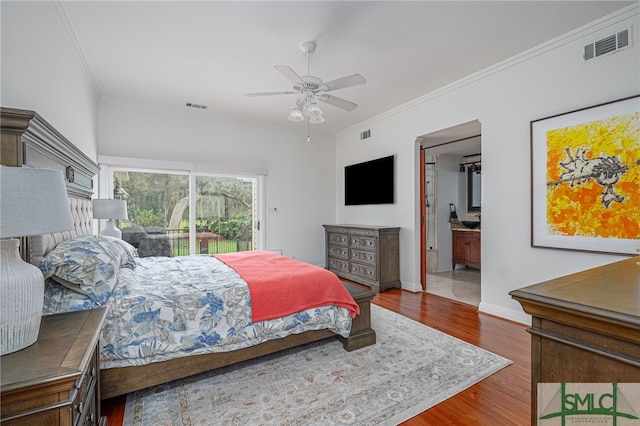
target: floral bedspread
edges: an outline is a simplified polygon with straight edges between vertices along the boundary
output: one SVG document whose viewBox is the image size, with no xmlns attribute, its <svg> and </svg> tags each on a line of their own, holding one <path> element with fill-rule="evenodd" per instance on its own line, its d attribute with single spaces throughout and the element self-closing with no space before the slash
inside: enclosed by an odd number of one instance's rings
<svg viewBox="0 0 640 426">
<path fill-rule="evenodd" d="M 101 369 L 146 364 L 196 354 L 230 351 L 309 330 L 329 329 L 346 338 L 351 330 L 351 318 L 347 309 L 332 306 L 310 309 L 282 318 L 255 323 L 251 322 L 251 302 L 247 285 L 236 272 L 212 256 L 194 254 L 193 256 L 136 258 L 136 267 L 119 269 L 118 281 L 106 305 L 109 310 L 101 335 Z M 45 313 L 51 313 L 92 308 L 92 302 L 83 295 L 50 281 L 45 292 Z"/>
</svg>

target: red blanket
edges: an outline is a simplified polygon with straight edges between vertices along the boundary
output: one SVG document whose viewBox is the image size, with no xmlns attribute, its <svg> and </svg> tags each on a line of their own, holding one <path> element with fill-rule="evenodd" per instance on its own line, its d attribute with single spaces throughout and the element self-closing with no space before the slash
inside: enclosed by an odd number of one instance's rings
<svg viewBox="0 0 640 426">
<path fill-rule="evenodd" d="M 337 276 L 328 270 L 267 251 L 247 251 L 243 252 L 215 255 L 215 257 L 233 269 L 247 282 L 251 297 L 252 313 L 252 321 L 256 322 L 283 317 L 311 308 L 328 305 L 333 305 L 349 309 L 352 318 L 359 314 L 359 307 Z"/>
</svg>

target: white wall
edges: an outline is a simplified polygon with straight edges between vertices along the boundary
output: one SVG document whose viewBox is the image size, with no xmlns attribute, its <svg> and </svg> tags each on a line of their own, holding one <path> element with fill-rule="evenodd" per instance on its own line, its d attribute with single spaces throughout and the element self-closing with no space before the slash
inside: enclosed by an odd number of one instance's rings
<svg viewBox="0 0 640 426">
<path fill-rule="evenodd" d="M 89 157 L 95 160 L 97 155 L 98 101 L 99 95 L 76 50 L 71 36 L 67 29 L 55 3 L 51 2 L 10 2 L 0 1 L 1 75 L 0 106 L 32 110 L 39 114 Z"/>
<path fill-rule="evenodd" d="M 286 130 L 251 126 L 244 122 L 233 123 L 227 120 L 217 120 L 205 111 L 196 110 L 181 112 L 176 110 L 145 107 L 104 99 L 100 103 L 99 155 L 201 163 L 241 169 L 266 169 L 266 207 L 277 207 L 278 215 L 266 213 L 266 249 L 280 249 L 284 255 L 315 264 L 325 266 L 323 223 L 332 223 L 335 211 L 334 190 L 335 145 L 333 138 L 316 134 L 311 127 L 311 142 L 306 141 L 306 129 L 300 126 Z"/>
<path fill-rule="evenodd" d="M 404 289 L 419 289 L 418 167 L 416 137 L 476 119 L 482 124 L 482 298 L 480 310 L 524 322 L 528 321 L 519 304 L 511 299 L 508 292 L 516 288 L 622 259 L 618 256 L 530 247 L 530 150 L 529 123 L 533 120 L 640 93 L 640 5 L 637 4 L 512 58 L 374 119 L 339 133 L 336 139 L 336 217 L 339 222 L 401 226 L 401 279 Z M 397 203 L 390 206 L 345 207 L 341 201 L 343 178 L 341 171 L 344 165 L 390 154 L 397 153 Z M 584 45 L 626 28 L 632 25 L 633 47 L 585 64 L 581 57 Z M 372 138 L 360 142 L 359 131 L 371 129 Z"/>
</svg>

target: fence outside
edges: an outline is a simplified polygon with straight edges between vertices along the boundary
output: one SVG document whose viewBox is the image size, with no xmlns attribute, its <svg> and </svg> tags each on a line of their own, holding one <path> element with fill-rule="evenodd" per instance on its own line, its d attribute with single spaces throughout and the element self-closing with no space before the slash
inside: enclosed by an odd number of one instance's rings
<svg viewBox="0 0 640 426">
<path fill-rule="evenodd" d="M 208 232 L 201 232 L 196 229 L 196 254 L 218 254 L 252 250 L 252 245 L 251 241 L 227 240 L 215 234 Z M 166 230 L 166 234 L 169 239 L 172 249 L 173 256 L 183 256 L 189 254 L 189 240 L 188 235 L 181 230 Z"/>
<path fill-rule="evenodd" d="M 179 229 L 164 229 L 160 227 L 148 228 L 142 228 L 138 227 L 134 232 L 125 230 L 123 233 L 123 239 L 136 247 L 141 257 L 154 256 L 182 256 L 189 255 L 189 234 L 183 230 Z M 217 254 L 253 250 L 252 241 L 228 240 L 217 234 L 204 230 L 196 230 L 196 250 L 195 254 Z"/>
</svg>

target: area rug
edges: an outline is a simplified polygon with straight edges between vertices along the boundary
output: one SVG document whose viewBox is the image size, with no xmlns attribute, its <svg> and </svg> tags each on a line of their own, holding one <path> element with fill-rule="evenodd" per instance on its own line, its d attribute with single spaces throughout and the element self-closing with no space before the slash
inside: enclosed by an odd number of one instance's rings
<svg viewBox="0 0 640 426">
<path fill-rule="evenodd" d="M 329 339 L 187 378 L 129 394 L 126 401 L 124 426 L 191 425 L 394 425 L 410 418 L 456 394 L 508 365 L 511 361 L 380 307 L 372 305 L 372 327 L 377 333 L 376 345 L 349 352 L 345 351 L 337 339 Z"/>
</svg>

